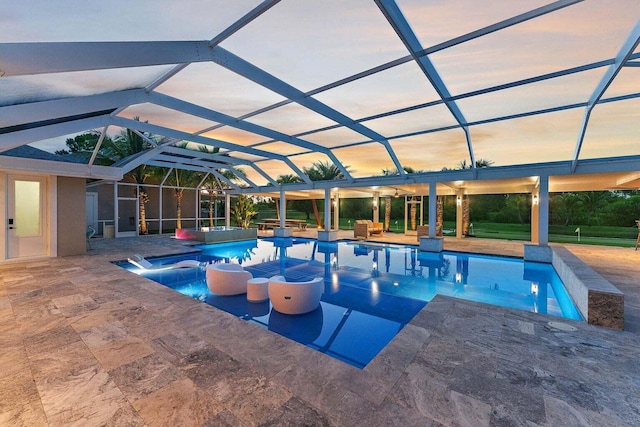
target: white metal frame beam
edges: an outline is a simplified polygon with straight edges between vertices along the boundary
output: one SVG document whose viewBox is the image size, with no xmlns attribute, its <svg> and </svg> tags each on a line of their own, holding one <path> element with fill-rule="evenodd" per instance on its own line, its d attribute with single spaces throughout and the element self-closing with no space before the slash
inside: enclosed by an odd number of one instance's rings
<svg viewBox="0 0 640 427">
<path fill-rule="evenodd" d="M 233 72 L 246 78 L 307 108 L 356 132 L 368 137 L 384 146 L 397 169 L 402 171 L 400 175 L 405 176 L 402 166 L 388 141 L 381 135 L 312 97 L 305 96 L 303 92 L 279 79 L 247 61 L 216 45 L 212 52 L 212 61 L 228 69 Z"/>
<path fill-rule="evenodd" d="M 321 189 L 338 187 L 344 189 L 363 187 L 381 186 L 394 188 L 414 184 L 428 183 L 434 181 L 443 184 L 458 181 L 487 181 L 539 176 L 565 176 L 583 174 L 598 174 L 616 172 L 637 172 L 640 161 L 640 155 L 632 156 L 597 159 L 586 159 L 581 161 L 575 173 L 571 171 L 572 165 L 570 160 L 537 164 L 530 164 L 506 166 L 494 166 L 487 168 L 477 168 L 475 175 L 471 169 L 428 172 L 412 174 L 407 178 L 396 176 L 356 178 L 355 182 L 346 182 L 338 180 L 326 181 L 315 181 L 310 185 L 301 183 L 282 185 L 288 191 Z M 265 193 L 274 192 L 273 187 L 260 187 L 257 191 L 253 189 L 242 189 L 242 193 Z M 533 181 L 530 185 L 536 185 Z"/>
<path fill-rule="evenodd" d="M 422 56 L 437 52 L 445 49 L 483 36 L 541 16 L 584 1 L 585 0 L 559 0 L 552 3 L 499 22 L 482 28 L 422 50 L 418 55 Z M 312 96 L 317 94 L 397 66 L 404 64 L 413 60 L 411 54 L 394 60 L 342 79 L 317 88 L 305 93 L 305 96 Z M 241 119 L 245 119 L 288 104 L 293 100 L 284 100 L 239 117 Z"/>
<path fill-rule="evenodd" d="M 141 89 L 129 90 L 105 93 L 96 95 L 73 97 L 5 106 L 0 107 L 0 123 L 2 128 L 32 123 L 43 122 L 55 119 L 86 114 L 87 112 L 111 110 L 121 107 L 145 102 L 145 92 Z"/>
<path fill-rule="evenodd" d="M 602 96 L 629 59 L 640 42 L 640 19 L 639 19 L 616 56 L 613 64 L 609 67 L 596 87 L 588 101 L 583 120 L 580 129 L 576 145 L 572 162 L 572 173 L 576 170 L 580 153 L 584 140 L 589 120 L 593 109 L 598 103 Z"/>
<path fill-rule="evenodd" d="M 0 169 L 4 171 L 9 170 L 27 171 L 42 174 L 49 174 L 59 176 L 75 177 L 84 178 L 117 181 L 121 180 L 123 177 L 122 169 L 116 167 L 96 165 L 91 165 L 43 160 L 39 159 L 25 158 L 0 155 Z"/>
<path fill-rule="evenodd" d="M 11 132 L 0 134 L 0 152 L 33 142 L 83 131 L 88 129 L 101 128 L 109 125 L 111 119 L 109 115 L 99 116 L 42 126 Z"/>
<path fill-rule="evenodd" d="M 427 55 L 420 55 L 423 49 L 417 37 L 394 0 L 375 0 L 377 5 L 407 49 L 414 60 L 435 89 L 439 96 L 456 120 L 464 132 L 471 164 L 471 168 L 475 170 L 475 159 L 467 122 L 462 112 L 457 105 L 435 67 Z"/>
<path fill-rule="evenodd" d="M 323 146 L 298 138 L 255 124 L 241 120 L 235 118 L 226 114 L 193 104 L 170 96 L 154 92 L 149 94 L 149 101 L 157 105 L 176 110 L 195 116 L 220 123 L 238 129 L 263 136 L 294 145 L 324 154 L 330 158 L 332 162 L 337 166 L 344 175 L 347 180 L 353 180 L 351 175 L 331 150 Z"/>
<path fill-rule="evenodd" d="M 237 158 L 230 156 L 221 155 L 196 151 L 172 146 L 167 146 L 162 149 L 163 152 L 181 155 L 192 155 L 197 154 L 197 158 L 209 162 L 217 163 L 223 165 L 218 169 L 225 169 L 229 165 L 244 165 L 252 168 L 274 186 L 280 185 L 275 180 L 253 162 L 249 160 Z"/>
<path fill-rule="evenodd" d="M 284 162 L 307 183 L 311 182 L 308 176 L 303 172 L 286 156 L 273 153 L 249 147 L 244 147 L 239 145 L 216 139 L 204 137 L 199 135 L 194 135 L 184 132 L 160 126 L 129 119 L 118 117 L 110 117 L 111 124 L 126 128 L 139 130 L 175 138 L 182 140 L 239 151 L 274 160 L 279 160 Z"/>
<path fill-rule="evenodd" d="M 209 60 L 209 40 L 195 41 L 89 42 L 66 42 L 0 43 L 0 55 L 3 59 L 2 71 L 5 77 L 14 76 L 121 68 L 150 66 L 157 65 L 180 64 L 190 62 L 203 62 Z"/>
<path fill-rule="evenodd" d="M 180 167 L 174 163 L 161 160 L 153 160 L 146 164 L 151 166 L 165 168 L 169 170 L 159 186 L 167 188 L 164 183 L 174 169 L 183 169 L 197 172 L 201 172 L 207 174 L 213 174 L 217 178 L 227 183 L 233 190 L 237 191 L 241 191 L 241 187 L 229 180 L 221 174 L 218 171 L 200 167 L 196 165 L 180 165 Z"/>
<path fill-rule="evenodd" d="M 197 158 L 185 159 L 187 158 L 174 156 L 169 153 L 162 153 L 153 157 L 153 161 L 160 161 L 174 164 L 174 167 L 179 168 L 183 166 L 195 166 L 205 168 L 212 173 L 217 173 L 217 169 L 222 168 L 229 170 L 235 174 L 238 178 L 243 180 L 253 187 L 258 187 L 256 184 L 244 175 L 239 172 L 236 168 L 231 165 L 219 163 L 214 163 L 204 162 Z"/>
<path fill-rule="evenodd" d="M 224 30 L 215 37 L 209 41 L 209 47 L 212 47 L 220 43 L 261 15 L 279 2 L 281 0 L 265 0 L 242 17 Z M 157 79 L 144 89 L 148 92 L 153 90 L 188 66 L 191 62 L 187 62 L 175 66 L 175 67 Z"/>
</svg>

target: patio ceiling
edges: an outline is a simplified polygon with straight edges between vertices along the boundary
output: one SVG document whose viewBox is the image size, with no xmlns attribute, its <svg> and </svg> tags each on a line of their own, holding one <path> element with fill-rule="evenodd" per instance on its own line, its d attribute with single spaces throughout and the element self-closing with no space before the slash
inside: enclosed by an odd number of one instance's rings
<svg viewBox="0 0 640 427">
<path fill-rule="evenodd" d="M 454 194 L 458 188 L 469 194 L 532 191 L 539 176 L 548 176 L 551 192 L 639 187 L 634 172 L 640 169 L 640 1 L 603 2 L 575 0 L 513 2 L 498 0 L 479 8 L 475 0 L 439 2 L 413 0 L 241 1 L 150 1 L 74 2 L 70 10 L 43 0 L 0 5 L 0 16 L 6 17 L 0 37 L 0 152 L 27 144 L 51 151 L 63 148 L 65 139 L 93 129 L 113 136 L 128 127 L 154 139 L 157 147 L 118 164 L 111 172 L 91 164 L 66 168 L 69 174 L 112 180 L 141 164 L 181 168 L 217 174 L 222 170 L 242 170 L 248 178 L 235 191 L 278 195 L 278 175 L 297 174 L 304 183 L 286 186 L 289 197 L 323 197 L 325 188 L 341 187 L 341 197 L 373 194 L 428 194 L 429 182 L 437 182 L 438 194 Z M 340 181 L 312 182 L 302 171 L 317 161 L 333 163 L 346 178 Z M 0 166 L 63 173 L 65 168 L 34 160 L 6 161 L 0 156 Z M 202 145 L 221 148 L 217 155 L 198 151 Z M 475 168 L 475 162 L 482 159 L 493 162 L 490 168 Z M 473 167 L 469 170 L 456 170 L 461 161 Z M 384 171 L 401 171 L 393 176 L 382 176 Z M 188 142 L 186 149 L 175 145 Z"/>
</svg>

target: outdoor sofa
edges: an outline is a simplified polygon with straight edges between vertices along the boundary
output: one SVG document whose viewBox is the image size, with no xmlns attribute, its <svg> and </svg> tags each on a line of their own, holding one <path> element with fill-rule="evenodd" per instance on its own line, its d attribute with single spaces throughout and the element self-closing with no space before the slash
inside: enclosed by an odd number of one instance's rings
<svg viewBox="0 0 640 427">
<path fill-rule="evenodd" d="M 383 224 L 379 222 L 374 222 L 370 220 L 356 220 L 354 227 L 354 238 L 362 237 L 366 238 L 374 234 L 382 234 L 383 230 Z"/>
</svg>

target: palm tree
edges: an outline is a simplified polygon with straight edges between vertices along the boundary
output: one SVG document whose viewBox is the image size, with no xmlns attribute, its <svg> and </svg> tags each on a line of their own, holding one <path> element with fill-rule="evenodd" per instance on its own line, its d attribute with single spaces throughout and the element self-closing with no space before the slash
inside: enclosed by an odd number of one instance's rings
<svg viewBox="0 0 640 427">
<path fill-rule="evenodd" d="M 94 164 L 107 166 L 151 148 L 153 145 L 139 134 L 129 129 L 125 129 L 113 139 L 106 135 L 94 160 Z M 146 211 L 145 205 L 149 200 L 148 194 L 142 185 L 151 177 L 156 175 L 159 169 L 151 166 L 141 165 L 123 176 L 137 184 L 139 189 L 137 195 L 139 202 L 140 234 L 147 234 Z M 73 155 L 84 159 L 88 162 L 92 156 L 101 133 L 97 131 L 90 131 L 66 140 L 67 149 L 55 152 L 60 155 Z M 139 121 L 139 116 L 133 119 Z M 154 139 L 149 134 L 148 139 Z"/>
<path fill-rule="evenodd" d="M 486 159 L 476 159 L 475 164 L 476 168 L 480 168 L 487 167 L 491 166 L 494 162 L 490 160 Z M 455 169 L 471 169 L 471 165 L 467 164 L 466 159 L 461 161 L 457 164 L 457 165 Z"/>
<path fill-rule="evenodd" d="M 112 140 L 104 139 L 101 151 L 103 156 L 109 158 L 114 163 L 118 161 L 147 150 L 154 146 L 139 134 L 130 129 L 125 129 L 117 136 Z M 148 194 L 142 185 L 152 176 L 157 176 L 159 172 L 159 168 L 146 165 L 141 165 L 124 175 L 128 178 L 138 184 L 138 202 L 140 226 L 139 233 L 144 234 L 148 233 L 146 218 L 146 204 L 149 200 Z M 139 117 L 135 117 L 134 120 L 139 121 Z M 152 135 L 147 137 L 152 140 Z"/>
<path fill-rule="evenodd" d="M 191 171 L 175 169 L 171 176 L 170 180 L 175 186 L 177 228 L 181 228 L 181 206 L 183 194 L 185 188 L 195 186 L 201 179 L 203 173 Z M 219 192 L 224 191 L 230 188 L 228 185 L 221 181 L 213 174 L 209 174 L 203 183 L 203 188 L 207 190 L 209 198 L 209 226 L 214 226 L 213 209 Z M 215 154 L 219 153 L 220 147 L 198 144 L 197 151 L 211 154 Z M 218 171 L 226 178 L 232 181 L 240 179 L 240 177 L 230 170 Z M 177 148 L 192 149 L 188 142 L 184 141 L 174 144 Z M 244 172 L 238 168 L 238 173 L 244 177 Z"/>
<path fill-rule="evenodd" d="M 228 185 L 220 180 L 213 174 L 209 174 L 202 184 L 203 189 L 207 190 L 209 199 L 208 214 L 210 227 L 214 227 L 214 207 L 219 193 L 231 189 Z M 242 178 L 230 170 L 225 170 L 223 171 L 219 171 L 224 177 L 231 181 L 236 181 Z M 244 171 L 240 169 L 237 169 L 238 174 L 244 176 Z"/>
<path fill-rule="evenodd" d="M 202 176 L 200 172 L 183 169 L 174 168 L 168 180 L 170 184 L 174 186 L 174 193 L 176 200 L 176 228 L 180 229 L 182 225 L 181 222 L 181 217 L 182 201 L 185 188 L 192 188 L 196 186 L 201 179 Z"/>
<path fill-rule="evenodd" d="M 410 201 L 410 212 L 410 220 L 411 230 L 416 230 L 417 228 L 417 201 L 413 200 L 413 196 Z"/>
<path fill-rule="evenodd" d="M 552 198 L 555 206 L 554 213 L 559 216 L 561 220 L 564 220 L 564 225 L 568 225 L 572 223 L 577 212 L 580 202 L 580 200 L 577 194 L 569 192 L 570 193 L 561 193 Z"/>
<path fill-rule="evenodd" d="M 410 203 L 410 218 L 411 230 L 416 230 L 417 220 L 417 203 Z M 390 203 L 390 196 L 386 201 L 387 205 L 385 208 L 385 228 L 389 229 L 390 223 L 391 208 Z M 384 175 L 399 175 L 398 169 L 385 170 L 387 169 L 383 170 Z M 407 173 L 418 173 L 423 171 L 418 171 L 409 166 L 403 166 L 403 170 Z"/>
<path fill-rule="evenodd" d="M 463 197 L 462 202 L 462 226 L 463 234 L 468 235 L 469 226 L 470 222 L 470 214 L 469 201 L 468 197 Z M 481 158 L 476 160 L 475 161 L 475 167 L 478 168 L 490 167 L 494 162 L 490 160 Z M 455 169 L 471 169 L 472 167 L 470 164 L 468 165 L 465 158 L 465 160 L 460 161 Z"/>
<path fill-rule="evenodd" d="M 596 225 L 599 225 L 600 221 L 599 214 L 600 211 L 605 205 L 610 192 L 605 191 L 590 191 L 588 192 L 579 193 L 580 202 L 585 211 L 587 215 L 587 224 L 592 226 L 592 220 L 595 216 Z"/>
<path fill-rule="evenodd" d="M 297 183 L 302 181 L 300 177 L 296 175 L 292 174 L 286 174 L 284 175 L 279 175 L 276 180 L 277 183 L 282 184 L 286 184 Z M 279 206 L 278 199 L 276 199 L 276 215 L 279 220 L 280 217 Z"/>
<path fill-rule="evenodd" d="M 384 230 L 388 232 L 390 228 L 391 206 L 391 196 L 385 196 L 385 207 L 384 226 Z"/>
<path fill-rule="evenodd" d="M 303 168 L 304 173 L 307 174 L 312 181 L 344 179 L 344 174 L 336 165 L 327 161 L 315 161 L 310 168 Z M 322 226 L 317 206 L 316 199 L 312 199 L 312 204 L 317 226 L 319 228 Z M 344 167 L 348 170 L 348 166 Z"/>
</svg>

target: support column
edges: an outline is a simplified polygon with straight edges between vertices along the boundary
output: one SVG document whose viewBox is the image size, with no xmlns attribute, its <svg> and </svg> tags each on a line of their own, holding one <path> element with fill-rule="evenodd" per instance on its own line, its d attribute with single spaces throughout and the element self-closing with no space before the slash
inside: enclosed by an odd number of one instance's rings
<svg viewBox="0 0 640 427">
<path fill-rule="evenodd" d="M 437 227 L 437 195 L 436 182 L 433 181 L 429 183 L 429 196 L 428 217 L 429 233 L 429 237 L 432 238 L 436 237 Z"/>
<path fill-rule="evenodd" d="M 379 192 L 374 192 L 372 201 L 373 217 L 373 222 L 380 222 L 379 219 Z"/>
<path fill-rule="evenodd" d="M 324 210 L 324 230 L 327 231 L 331 230 L 331 196 L 330 189 L 326 187 L 325 191 Z"/>
<path fill-rule="evenodd" d="M 274 237 L 292 237 L 292 229 L 286 227 L 286 195 L 284 189 L 280 189 L 280 200 L 279 198 L 280 211 L 279 227 L 274 229 Z"/>
<path fill-rule="evenodd" d="M 114 208 L 113 212 L 114 222 L 114 237 L 118 237 L 119 217 L 118 219 L 119 211 L 119 207 L 118 202 L 119 204 L 118 195 L 118 182 L 114 181 L 114 192 L 113 194 L 114 200 L 113 208 Z M 104 235 L 104 225 L 103 227 L 103 237 Z M 161 230 L 159 234 L 162 234 Z"/>
<path fill-rule="evenodd" d="M 549 212 L 549 187 L 548 176 L 542 176 L 539 178 L 538 201 L 537 206 L 532 202 L 532 244 L 524 244 L 524 260 L 528 261 L 552 263 L 552 251 L 548 244 Z"/>
<path fill-rule="evenodd" d="M 539 207 L 538 230 L 539 235 L 538 242 L 539 245 L 548 245 L 549 214 L 549 188 L 548 175 L 540 178 L 539 199 Z"/>
<path fill-rule="evenodd" d="M 338 229 L 339 231 L 339 209 L 340 205 L 339 194 L 335 192 L 334 199 L 334 214 L 333 225 L 334 225 L 333 229 L 337 231 Z"/>
<path fill-rule="evenodd" d="M 438 253 L 443 251 L 443 239 L 437 236 L 437 195 L 436 182 L 434 181 L 429 183 L 429 195 L 428 216 L 429 236 L 421 236 L 419 239 L 419 247 L 420 251 Z"/>
<path fill-rule="evenodd" d="M 531 208 L 531 243 L 538 244 L 539 242 L 539 189 L 537 188 L 532 191 L 531 195 L 532 199 Z"/>
<path fill-rule="evenodd" d="M 331 228 L 331 189 L 326 187 L 325 191 L 324 206 L 324 226 L 323 230 L 318 230 L 318 241 L 333 241 L 337 240 L 337 231 L 333 231 Z"/>
<path fill-rule="evenodd" d="M 286 212 L 286 197 L 284 189 L 280 189 L 280 198 L 279 202 L 280 206 L 280 228 L 285 228 Z"/>
<path fill-rule="evenodd" d="M 225 225 L 226 227 L 230 227 L 231 223 L 231 196 L 228 192 L 226 195 L 225 193 Z"/>
<path fill-rule="evenodd" d="M 158 225 L 158 231 L 161 236 L 163 233 L 163 195 L 162 186 L 158 187 L 158 220 L 159 218 Z"/>
<path fill-rule="evenodd" d="M 460 240 L 463 236 L 463 206 L 462 208 L 463 200 L 463 190 L 457 190 L 456 193 L 456 238 Z"/>
</svg>

